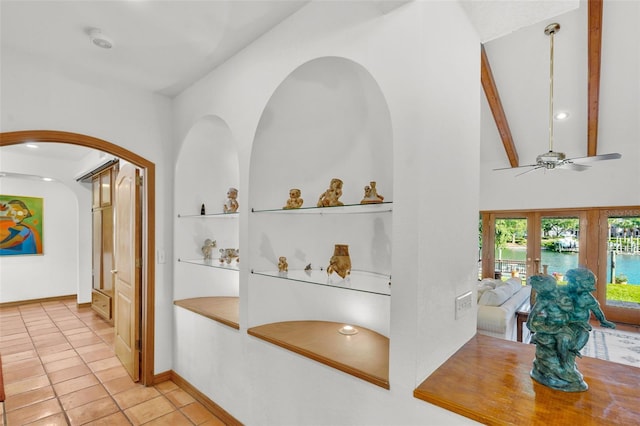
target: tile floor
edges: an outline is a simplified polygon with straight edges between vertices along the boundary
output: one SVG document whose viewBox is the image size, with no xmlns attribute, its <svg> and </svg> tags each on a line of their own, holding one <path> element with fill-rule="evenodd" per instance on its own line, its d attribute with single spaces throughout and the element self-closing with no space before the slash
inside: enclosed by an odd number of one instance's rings
<svg viewBox="0 0 640 426">
<path fill-rule="evenodd" d="M 6 398 L 5 405 L 8 426 L 34 425 L 223 425 L 224 423 L 173 382 L 167 381 L 148 388 L 132 382 L 112 350 L 114 335 L 112 326 L 87 307 L 78 308 L 74 299 L 0 308 L 0 341 Z"/>
</svg>

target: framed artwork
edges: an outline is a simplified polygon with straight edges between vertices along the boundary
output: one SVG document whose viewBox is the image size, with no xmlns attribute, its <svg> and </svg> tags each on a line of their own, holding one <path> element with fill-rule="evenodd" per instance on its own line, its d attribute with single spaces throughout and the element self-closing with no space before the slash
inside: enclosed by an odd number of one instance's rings
<svg viewBox="0 0 640 426">
<path fill-rule="evenodd" d="M 43 232 L 43 198 L 0 194 L 0 256 L 19 255 L 43 255 L 43 250 L 42 238 Z"/>
</svg>

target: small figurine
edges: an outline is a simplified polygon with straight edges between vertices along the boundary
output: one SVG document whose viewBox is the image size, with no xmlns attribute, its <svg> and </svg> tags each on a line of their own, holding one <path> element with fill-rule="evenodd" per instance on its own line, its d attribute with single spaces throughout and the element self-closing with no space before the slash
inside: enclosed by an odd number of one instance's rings
<svg viewBox="0 0 640 426">
<path fill-rule="evenodd" d="M 280 257 L 279 258 L 278 267 L 278 271 L 281 272 L 288 272 L 288 264 L 286 258 L 287 257 L 282 256 Z"/>
<path fill-rule="evenodd" d="M 239 249 L 225 248 L 227 249 L 220 249 L 221 257 L 220 255 L 219 262 L 222 264 L 226 262 L 229 265 L 235 259 L 236 263 L 239 263 Z"/>
<path fill-rule="evenodd" d="M 345 205 L 338 199 L 342 194 L 343 181 L 337 178 L 333 178 L 330 183 L 330 187 L 320 196 L 316 207 L 327 207 L 340 206 Z"/>
<path fill-rule="evenodd" d="M 338 274 L 342 279 L 346 278 L 350 274 L 351 270 L 351 261 L 349 253 L 349 246 L 344 244 L 336 244 L 334 248 L 334 255 L 330 258 L 330 262 L 327 268 L 327 274 L 330 275 L 334 272 Z"/>
<path fill-rule="evenodd" d="M 376 185 L 376 181 L 371 181 L 370 184 L 364 187 L 364 197 L 361 201 L 361 204 L 371 204 L 382 203 L 385 198 L 377 193 Z"/>
<path fill-rule="evenodd" d="M 205 206 L 204 202 L 201 206 L 200 214 L 203 215 L 207 214 L 205 212 Z"/>
<path fill-rule="evenodd" d="M 283 208 L 284 209 L 295 209 L 300 208 L 303 204 L 303 199 L 299 197 L 301 197 L 301 190 L 296 188 L 292 188 L 294 189 L 290 189 L 289 193 L 290 197 L 287 201 L 286 204 Z"/>
<path fill-rule="evenodd" d="M 213 248 L 215 248 L 217 244 L 215 240 L 207 239 L 204 242 L 204 244 L 201 249 L 204 256 L 204 260 L 211 260 L 212 258 L 212 254 Z"/>
<path fill-rule="evenodd" d="M 312 268 L 311 263 L 310 263 L 305 266 L 304 270 L 307 275 L 307 276 L 311 276 L 312 272 Z"/>
<path fill-rule="evenodd" d="M 224 213 L 233 213 L 237 212 L 239 206 L 237 199 L 238 191 L 236 188 L 230 187 L 227 193 L 227 199 L 223 207 Z"/>
</svg>

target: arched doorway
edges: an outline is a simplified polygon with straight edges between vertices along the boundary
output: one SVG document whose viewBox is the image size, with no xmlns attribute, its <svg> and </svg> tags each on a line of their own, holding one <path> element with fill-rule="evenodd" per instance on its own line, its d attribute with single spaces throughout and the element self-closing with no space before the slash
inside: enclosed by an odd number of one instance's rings
<svg viewBox="0 0 640 426">
<path fill-rule="evenodd" d="M 142 303 L 141 322 L 141 363 L 140 380 L 143 385 L 153 385 L 154 377 L 154 325 L 155 313 L 154 309 L 155 291 L 155 266 L 153 261 L 155 250 L 155 164 L 144 158 L 115 144 L 90 136 L 69 132 L 45 130 L 26 130 L 0 133 L 0 147 L 28 142 L 53 143 L 62 143 L 78 145 L 99 150 L 118 157 L 131 163 L 142 170 L 145 176 L 144 215 L 142 231 L 143 238 L 146 242 L 146 248 L 143 253 L 143 261 L 144 267 L 141 292 Z"/>
</svg>

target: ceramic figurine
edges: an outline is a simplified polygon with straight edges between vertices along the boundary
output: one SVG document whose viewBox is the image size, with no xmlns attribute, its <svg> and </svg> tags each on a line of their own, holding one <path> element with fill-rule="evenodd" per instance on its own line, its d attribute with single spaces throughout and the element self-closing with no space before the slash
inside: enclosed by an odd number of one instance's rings
<svg viewBox="0 0 640 426">
<path fill-rule="evenodd" d="M 207 239 L 204 242 L 204 244 L 201 249 L 204 256 L 204 260 L 212 260 L 213 248 L 215 248 L 217 244 L 215 240 Z"/>
<path fill-rule="evenodd" d="M 603 327 L 615 328 L 615 324 L 606 319 L 598 302 L 591 293 L 595 288 L 596 276 L 586 268 L 568 270 L 565 275 L 567 286 L 558 286 L 554 277 L 549 275 L 537 275 L 530 277 L 529 282 L 538 295 L 528 317 L 527 326 L 533 334 L 532 341 L 536 346 L 536 352 L 530 376 L 536 381 L 553 389 L 569 392 L 578 392 L 587 390 L 588 386 L 583 379 L 583 375 L 578 371 L 575 359 L 580 356 L 580 350 L 586 345 L 592 326 L 588 323 L 592 312 Z"/>
<path fill-rule="evenodd" d="M 290 189 L 289 193 L 290 197 L 287 201 L 285 207 L 284 205 L 283 209 L 296 209 L 302 207 L 303 203 L 303 199 L 299 197 L 301 197 L 301 190 L 296 188 L 292 188 L 294 189 Z"/>
<path fill-rule="evenodd" d="M 385 198 L 377 193 L 376 185 L 376 181 L 371 181 L 370 184 L 364 187 L 364 197 L 361 201 L 361 204 L 371 204 L 382 203 Z"/>
<path fill-rule="evenodd" d="M 286 257 L 282 256 L 280 257 L 279 258 L 278 267 L 278 271 L 281 272 L 288 272 L 288 265 Z"/>
<path fill-rule="evenodd" d="M 342 206 L 343 204 L 339 199 L 342 194 L 342 188 L 343 184 L 342 180 L 337 178 L 333 178 L 330 183 L 330 187 L 323 193 L 321 195 L 318 200 L 317 207 L 325 207 Z"/>
<path fill-rule="evenodd" d="M 336 244 L 334 250 L 334 255 L 331 257 L 329 265 L 327 268 L 327 274 L 330 275 L 334 272 L 338 274 L 342 279 L 346 278 L 350 274 L 351 270 L 351 262 L 348 249 L 348 245 L 340 244 Z"/>
<path fill-rule="evenodd" d="M 239 206 L 237 200 L 238 190 L 232 187 L 228 189 L 227 195 L 227 199 L 223 207 L 224 213 L 233 213 L 237 212 Z"/>
<path fill-rule="evenodd" d="M 235 259 L 236 263 L 240 262 L 239 261 L 239 249 L 225 248 L 227 249 L 220 249 L 221 257 L 220 255 L 219 262 L 222 264 L 226 262 L 229 265 Z"/>
</svg>

